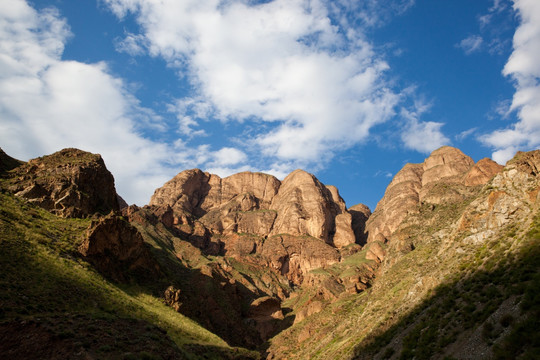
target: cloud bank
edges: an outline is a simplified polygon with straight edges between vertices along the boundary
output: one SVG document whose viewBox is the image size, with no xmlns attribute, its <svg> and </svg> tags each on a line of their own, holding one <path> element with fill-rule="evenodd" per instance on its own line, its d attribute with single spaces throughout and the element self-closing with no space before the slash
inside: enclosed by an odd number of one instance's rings
<svg viewBox="0 0 540 360">
<path fill-rule="evenodd" d="M 399 108 L 408 94 L 393 88 L 387 78 L 389 67 L 365 36 L 365 28 L 380 25 L 389 18 L 404 11 L 414 4 L 414 0 L 353 1 L 281 0 L 259 3 L 249 1 L 103 0 L 119 19 L 133 15 L 139 26 L 139 33 L 128 33 L 114 43 L 116 50 L 132 55 L 161 57 L 191 85 L 191 93 L 170 103 L 166 110 L 177 117 L 177 128 L 171 130 L 159 115 L 151 109 L 143 107 L 122 78 L 112 73 L 106 62 L 89 63 L 62 60 L 65 43 L 73 36 L 66 21 L 55 9 L 35 10 L 24 0 L 5 0 L 0 3 L 0 142 L 5 151 L 14 156 L 25 159 L 53 152 L 65 147 L 76 147 L 103 155 L 109 169 L 113 172 L 120 193 L 130 203 L 146 204 L 153 190 L 184 168 L 199 167 L 225 176 L 238 171 L 261 170 L 282 177 L 294 168 L 325 164 L 336 153 L 367 141 L 376 126 L 401 117 Z M 440 131 L 442 124 L 416 119 L 401 118 L 405 125 L 395 124 L 404 133 L 401 138 L 404 146 L 422 152 L 430 151 L 448 141 Z M 249 125 L 249 129 L 219 149 L 205 143 L 207 121 L 231 122 Z M 162 144 L 144 135 L 153 132 L 176 132 L 178 140 Z M 434 140 L 419 147 L 411 145 L 416 131 Z M 256 167 L 253 158 L 263 158 Z M 191 140 L 195 138 L 202 139 L 196 146 Z"/>
<path fill-rule="evenodd" d="M 66 42 L 72 35 L 66 22 L 53 8 L 38 12 L 21 0 L 3 0 L 0 5 L 0 144 L 8 154 L 24 159 L 54 152 L 66 147 L 76 147 L 103 155 L 108 168 L 114 173 L 118 190 L 128 201 L 143 204 L 147 203 L 153 190 L 174 175 L 180 165 L 190 165 L 198 163 L 196 149 L 189 150 L 182 146 L 161 144 L 149 140 L 139 135 L 141 124 L 159 124 L 159 118 L 150 110 L 141 107 L 137 99 L 130 93 L 122 80 L 111 74 L 105 63 L 88 64 L 75 61 L 62 61 L 61 56 Z M 212 161 L 214 153 L 210 152 L 205 160 Z M 214 154 L 219 159 L 227 149 Z M 242 154 L 234 154 L 237 160 Z"/>
<path fill-rule="evenodd" d="M 129 34 L 125 39 L 127 50 L 145 47 L 151 56 L 162 57 L 183 76 L 188 76 L 196 97 L 178 100 L 176 105 L 181 133 L 189 136 L 206 135 L 198 126 L 205 116 L 222 121 L 256 121 L 267 124 L 264 130 L 246 140 L 253 150 L 283 162 L 292 162 L 300 166 L 331 158 L 333 153 L 366 141 L 375 126 L 386 122 L 396 115 L 396 107 L 403 98 L 388 85 L 386 78 L 388 65 L 376 52 L 364 35 L 365 27 L 378 25 L 385 17 L 380 2 L 278 0 L 256 4 L 245 1 L 229 1 L 167 0 L 163 1 L 139 0 L 105 0 L 111 10 L 121 19 L 127 16 L 134 16 L 141 29 L 140 34 Z M 415 2 L 409 1 L 384 1 L 394 14 L 404 11 Z M 440 127 L 422 124 L 433 132 L 439 132 Z"/>
<path fill-rule="evenodd" d="M 484 135 L 481 139 L 484 143 L 494 148 L 493 159 L 499 163 L 503 164 L 513 156 L 517 150 L 528 150 L 540 147 L 540 63 L 537 59 L 540 59 L 540 2 L 533 0 L 514 0 L 514 9 L 520 18 L 520 22 L 513 39 L 513 51 L 504 68 L 503 74 L 513 80 L 516 91 L 513 98 L 510 110 L 517 112 L 518 121 L 506 128 L 497 130 L 489 134 Z"/>
</svg>

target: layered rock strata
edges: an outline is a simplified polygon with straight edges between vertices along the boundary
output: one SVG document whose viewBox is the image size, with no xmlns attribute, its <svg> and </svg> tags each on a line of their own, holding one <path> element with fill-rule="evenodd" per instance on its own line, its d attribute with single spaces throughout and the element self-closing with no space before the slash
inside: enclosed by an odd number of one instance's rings
<svg viewBox="0 0 540 360">
<path fill-rule="evenodd" d="M 421 164 L 408 164 L 396 174 L 366 225 L 367 242 L 386 241 L 406 218 L 411 214 L 417 213 L 422 204 L 430 206 L 446 203 L 458 202 L 464 199 L 465 195 L 475 190 L 477 186 L 481 186 L 485 184 L 504 168 L 490 159 L 483 159 L 475 164 L 473 160 L 458 149 L 448 146 L 444 146 L 432 152 L 430 156 Z"/>
<path fill-rule="evenodd" d="M 353 222 L 357 228 L 363 228 L 370 209 L 361 205 L 353 216 L 347 209 L 336 187 L 323 185 L 316 177 L 302 170 L 295 170 L 281 182 L 273 176 L 261 173 L 244 172 L 223 178 L 194 169 L 181 172 L 162 187 L 156 190 L 150 201 L 149 208 L 164 225 L 172 229 L 182 238 L 186 239 L 207 254 L 241 257 L 255 254 L 261 256 L 263 261 L 283 275 L 294 285 L 301 284 L 306 273 L 316 268 L 341 261 L 340 251 L 358 251 L 360 247 L 350 247 L 358 241 L 353 228 Z"/>
<path fill-rule="evenodd" d="M 156 190 L 150 201 L 150 206 L 163 209 L 170 208 L 173 216 L 172 225 L 180 227 L 185 224 L 192 226 L 198 220 L 214 234 L 229 235 L 236 233 L 246 233 L 259 235 L 264 237 L 282 234 L 297 235 L 308 235 L 326 242 L 336 247 L 343 247 L 355 243 L 356 239 L 352 227 L 352 218 L 336 188 L 323 185 L 313 175 L 301 170 L 297 170 L 288 175 L 282 182 L 270 175 L 259 173 L 243 172 L 222 179 L 216 175 L 205 173 L 197 169 L 182 171 L 162 187 Z"/>
</svg>

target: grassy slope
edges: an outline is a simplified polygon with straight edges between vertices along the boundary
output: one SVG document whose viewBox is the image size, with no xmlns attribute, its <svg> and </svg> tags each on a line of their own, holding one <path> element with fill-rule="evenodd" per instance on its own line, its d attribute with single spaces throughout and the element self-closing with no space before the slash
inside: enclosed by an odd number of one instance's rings
<svg viewBox="0 0 540 360">
<path fill-rule="evenodd" d="M 465 351 L 472 350 L 472 357 L 483 351 L 486 357 L 501 359 L 515 358 L 532 359 L 540 353 L 540 294 L 540 217 L 536 216 L 528 230 L 522 232 L 515 227 L 508 228 L 504 237 L 493 238 L 478 249 L 470 259 L 461 263 L 459 271 L 452 280 L 437 287 L 430 296 L 396 324 L 376 336 L 372 336 L 355 350 L 357 358 L 369 359 L 373 358 L 426 359 L 437 357 L 450 359 L 467 357 Z"/>
<path fill-rule="evenodd" d="M 538 329 L 538 273 L 540 269 L 540 222 L 538 218 L 520 219 L 520 222 L 499 231 L 486 242 L 477 244 L 463 241 L 465 236 L 451 237 L 437 236 L 437 232 L 456 221 L 462 210 L 450 204 L 438 207 L 432 214 L 419 213 L 416 220 L 422 226 L 414 226 L 405 231 L 415 245 L 415 250 L 404 255 L 375 280 L 373 287 L 359 295 L 345 295 L 319 313 L 292 327 L 272 339 L 269 351 L 278 358 L 299 359 L 343 359 L 355 356 L 361 358 L 414 358 L 449 357 L 466 358 L 459 346 L 473 346 L 470 350 L 475 351 L 481 348 L 496 355 L 523 352 L 525 358 L 539 347 L 538 331 L 532 331 L 530 336 L 522 336 L 527 329 Z M 479 341 L 471 345 L 469 337 Z M 427 216 L 435 220 L 429 224 Z"/>
<path fill-rule="evenodd" d="M 147 356 L 158 358 L 165 353 L 170 354 L 169 358 L 230 358 L 253 355 L 244 350 L 230 348 L 226 343 L 191 320 L 175 312 L 142 288 L 128 285 L 120 287 L 107 281 L 76 255 L 76 249 L 89 224 L 89 220 L 59 218 L 9 195 L 0 193 L 0 329 L 16 329 L 19 322 L 39 324 L 53 340 L 71 340 L 85 352 L 99 357 L 122 358 L 126 354 L 139 350 L 134 356 Z M 99 321 L 99 334 L 118 334 L 109 345 L 101 335 L 97 343 L 82 340 L 96 335 L 85 326 L 93 321 Z M 133 339 L 144 339 L 147 346 L 143 349 L 133 345 Z M 121 333 L 128 333 L 131 340 L 121 338 Z M 136 325 L 125 327 L 126 321 L 134 321 Z"/>
</svg>

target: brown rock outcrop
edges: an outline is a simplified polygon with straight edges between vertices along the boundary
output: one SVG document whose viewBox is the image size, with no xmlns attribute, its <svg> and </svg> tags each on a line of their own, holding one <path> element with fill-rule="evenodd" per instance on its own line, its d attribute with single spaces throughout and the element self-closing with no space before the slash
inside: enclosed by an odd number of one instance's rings
<svg viewBox="0 0 540 360">
<path fill-rule="evenodd" d="M 376 241 L 384 241 L 389 238 L 409 214 L 418 213 L 421 203 L 434 204 L 441 204 L 461 201 L 470 191 L 468 187 L 478 186 L 486 183 L 501 171 L 501 167 L 490 159 L 483 159 L 475 164 L 473 160 L 458 149 L 448 146 L 444 146 L 432 152 L 428 158 L 421 164 L 406 164 L 402 170 L 396 174 L 374 212 L 366 223 L 366 232 L 368 236 L 368 242 Z"/>
<path fill-rule="evenodd" d="M 266 239 L 257 253 L 272 267 L 288 278 L 291 283 L 298 285 L 302 283 L 305 275 L 311 270 L 339 262 L 340 258 L 339 252 L 333 247 L 324 242 L 323 240 L 308 236 L 277 235 Z"/>
<path fill-rule="evenodd" d="M 272 202 L 272 209 L 276 210 L 278 214 L 270 235 L 284 234 L 299 235 L 309 235 L 340 247 L 354 243 L 355 239 L 351 225 L 351 218 L 349 214 L 343 216 L 336 221 L 336 217 L 341 214 L 346 214 L 345 205 L 336 190 L 325 186 L 312 175 L 302 170 L 296 170 L 286 177 L 283 182 Z M 339 221 L 339 232 L 335 225 Z"/>
<path fill-rule="evenodd" d="M 262 341 L 269 339 L 273 334 L 274 336 L 279 327 L 279 320 L 283 320 L 284 316 L 281 307 L 281 302 L 279 299 L 268 296 L 264 296 L 253 301 L 250 305 L 248 312 L 248 319 L 255 322 L 255 329 L 257 330 Z"/>
<path fill-rule="evenodd" d="M 149 205 L 158 207 L 165 206 L 169 206 L 178 213 L 183 212 L 193 213 L 197 211 L 199 205 L 208 193 L 210 187 L 208 183 L 210 175 L 198 169 L 184 171 L 180 173 L 166 183 L 160 188 L 156 189 L 150 201 Z"/>
<path fill-rule="evenodd" d="M 181 300 L 181 290 L 178 289 L 171 285 L 165 290 L 164 295 L 165 303 L 175 309 L 175 311 L 179 312 L 182 305 Z"/>
<path fill-rule="evenodd" d="M 343 200 L 335 187 L 322 185 L 313 175 L 301 170 L 294 171 L 282 183 L 273 176 L 260 173 L 243 172 L 223 179 L 196 169 L 183 171 L 165 184 L 162 188 L 156 190 L 149 204 L 155 208 L 156 213 L 168 214 L 162 221 L 166 226 L 181 227 L 183 232 L 193 230 L 197 219 L 213 234 L 226 235 L 223 239 L 225 249 L 227 249 L 227 239 L 236 240 L 232 235 L 238 233 L 251 234 L 266 237 L 280 234 L 307 235 L 321 239 L 337 247 L 343 247 L 355 243 L 356 237 L 352 229 L 352 217 L 347 211 Z M 172 220 L 167 209 L 172 210 Z"/>
<path fill-rule="evenodd" d="M 375 261 L 380 262 L 385 258 L 386 253 L 384 249 L 380 243 L 378 242 L 372 242 L 367 245 L 367 248 L 366 259 Z"/>
<path fill-rule="evenodd" d="M 463 179 L 464 185 L 469 186 L 482 185 L 486 183 L 498 173 L 502 171 L 503 166 L 498 164 L 492 160 L 488 158 L 484 158 L 477 162 L 465 175 Z"/>
<path fill-rule="evenodd" d="M 101 273 L 105 276 L 119 282 L 124 282 L 132 277 L 149 279 L 160 275 L 159 266 L 146 246 L 141 235 L 137 229 L 118 216 L 110 215 L 97 221 L 93 221 L 87 232 L 87 237 L 79 247 L 79 251 L 84 257 L 88 261 Z"/>
<path fill-rule="evenodd" d="M 457 231 L 466 231 L 471 234 L 464 240 L 475 242 L 480 242 L 491 236 L 493 232 L 518 219 L 526 217 L 540 200 L 540 150 L 526 152 L 518 152 L 515 157 L 508 162 L 502 171 L 497 174 L 491 182 L 487 198 L 482 197 L 472 202 L 464 212 L 457 223 Z"/>
<path fill-rule="evenodd" d="M 10 178 L 8 189 L 17 196 L 22 197 L 35 204 L 58 215 L 65 217 L 84 217 L 97 213 L 107 214 L 111 211 L 119 211 L 119 204 L 112 174 L 108 171 L 101 156 L 76 149 L 64 149 L 54 154 L 34 159 L 20 166 L 10 173 Z"/>
<path fill-rule="evenodd" d="M 457 182 L 461 182 L 460 177 L 470 169 L 474 165 L 474 161 L 468 156 L 462 153 L 459 149 L 448 146 L 444 146 L 432 152 L 429 157 L 425 159 L 423 163 L 422 186 L 424 187 L 431 183 L 438 182 L 444 179 L 448 182 L 448 178 L 459 178 L 454 181 Z"/>
<path fill-rule="evenodd" d="M 150 201 L 150 205 L 159 206 L 168 205 L 176 211 L 186 211 L 197 217 L 201 217 L 213 209 L 217 209 L 241 196 L 249 195 L 249 197 L 240 200 L 241 210 L 245 211 L 253 209 L 268 208 L 280 185 L 279 180 L 270 175 L 260 173 L 242 172 L 222 179 L 216 175 L 205 173 L 198 169 L 182 171 L 163 186 L 156 190 Z"/>
<path fill-rule="evenodd" d="M 378 204 L 375 210 L 366 223 L 366 231 L 368 235 L 368 242 L 387 239 L 397 228 L 409 213 L 416 212 L 420 202 L 419 197 L 419 192 L 422 186 L 422 179 L 423 169 L 422 164 L 406 164 L 403 169 L 397 173 L 387 188 L 385 194 Z"/>
</svg>

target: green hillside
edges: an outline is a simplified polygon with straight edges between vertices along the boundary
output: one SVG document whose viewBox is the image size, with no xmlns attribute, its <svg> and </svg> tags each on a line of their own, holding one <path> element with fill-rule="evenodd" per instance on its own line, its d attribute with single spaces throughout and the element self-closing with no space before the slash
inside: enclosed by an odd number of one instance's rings
<svg viewBox="0 0 540 360">
<path fill-rule="evenodd" d="M 191 359 L 254 358 L 257 354 L 241 349 L 229 347 L 226 342 L 164 304 L 162 300 L 143 287 L 135 284 L 119 285 L 107 281 L 79 256 L 76 250 L 83 238 L 91 219 L 63 219 L 5 193 L 0 193 L 0 333 L 3 339 L 10 339 L 0 343 L 0 354 L 12 354 L 11 358 L 83 358 L 87 355 L 96 358 L 137 359 Z"/>
</svg>

